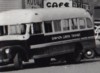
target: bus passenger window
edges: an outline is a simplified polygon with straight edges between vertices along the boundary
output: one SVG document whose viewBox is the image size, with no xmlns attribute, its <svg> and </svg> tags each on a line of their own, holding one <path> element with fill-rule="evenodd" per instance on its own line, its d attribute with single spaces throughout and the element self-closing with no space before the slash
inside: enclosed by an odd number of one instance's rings
<svg viewBox="0 0 100 73">
<path fill-rule="evenodd" d="M 92 28 L 93 24 L 89 18 L 86 19 L 87 23 L 87 27 L 89 28 Z"/>
<path fill-rule="evenodd" d="M 0 35 L 3 35 L 3 26 L 0 26 Z"/>
<path fill-rule="evenodd" d="M 78 29 L 77 19 L 70 19 L 71 28 L 74 29 L 72 30 Z"/>
<path fill-rule="evenodd" d="M 4 32 L 6 36 L 8 33 L 8 26 L 6 25 L 4 29 L 5 31 Z"/>
<path fill-rule="evenodd" d="M 42 33 L 42 23 L 40 22 L 38 23 L 33 23 L 33 28 L 34 34 L 41 33 Z"/>
<path fill-rule="evenodd" d="M 33 34 L 33 24 L 30 24 L 29 30 L 29 34 Z"/>
<path fill-rule="evenodd" d="M 26 30 L 26 25 L 24 24 L 18 24 L 14 25 L 9 25 L 8 28 L 8 34 L 11 35 L 20 35 L 25 34 Z"/>
<path fill-rule="evenodd" d="M 27 25 L 24 24 L 20 25 L 21 33 L 21 34 L 25 34 L 26 30 L 26 26 Z"/>
<path fill-rule="evenodd" d="M 52 21 L 45 21 L 44 24 L 45 32 L 47 33 L 52 32 Z"/>
<path fill-rule="evenodd" d="M 62 26 L 64 31 L 69 30 L 69 20 L 62 20 Z"/>
<path fill-rule="evenodd" d="M 85 27 L 85 20 L 81 18 L 79 20 L 79 25 L 80 29 L 84 29 Z"/>
<path fill-rule="evenodd" d="M 0 36 L 5 35 L 9 34 L 8 33 L 8 27 L 6 26 L 0 26 Z"/>
<path fill-rule="evenodd" d="M 54 25 L 54 28 L 55 32 L 61 31 L 61 21 L 59 20 L 55 20 L 53 21 Z"/>
</svg>

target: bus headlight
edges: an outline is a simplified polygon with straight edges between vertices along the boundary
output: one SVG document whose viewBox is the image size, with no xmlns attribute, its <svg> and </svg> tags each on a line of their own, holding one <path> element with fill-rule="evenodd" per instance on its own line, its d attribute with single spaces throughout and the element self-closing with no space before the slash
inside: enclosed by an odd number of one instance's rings
<svg viewBox="0 0 100 73">
<path fill-rule="evenodd" d="M 7 50 L 6 48 L 5 53 L 8 54 L 10 50 L 8 48 Z"/>
</svg>

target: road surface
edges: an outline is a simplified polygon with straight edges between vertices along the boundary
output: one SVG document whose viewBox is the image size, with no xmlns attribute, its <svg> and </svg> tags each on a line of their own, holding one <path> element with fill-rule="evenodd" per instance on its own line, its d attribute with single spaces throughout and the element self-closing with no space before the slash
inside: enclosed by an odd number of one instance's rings
<svg viewBox="0 0 100 73">
<path fill-rule="evenodd" d="M 64 62 L 56 62 L 49 64 L 51 65 L 45 66 L 37 66 L 33 64 L 35 63 L 30 63 L 24 64 L 24 68 L 20 70 L 14 70 L 13 65 L 2 67 L 0 69 L 1 69 L 0 73 L 100 73 L 100 58 L 94 58 L 96 59 L 87 60 L 83 60 L 81 63 L 77 64 L 67 64 Z"/>
</svg>

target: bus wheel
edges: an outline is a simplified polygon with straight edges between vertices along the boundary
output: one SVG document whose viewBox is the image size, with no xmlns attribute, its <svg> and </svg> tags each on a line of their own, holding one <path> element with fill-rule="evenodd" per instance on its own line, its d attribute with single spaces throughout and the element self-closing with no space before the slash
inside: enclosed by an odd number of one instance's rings
<svg viewBox="0 0 100 73">
<path fill-rule="evenodd" d="M 88 59 L 94 58 L 95 56 L 95 51 L 92 49 L 87 49 L 84 54 L 84 57 Z"/>
<path fill-rule="evenodd" d="M 15 69 L 21 69 L 23 67 L 22 63 L 22 59 L 20 55 L 21 54 L 16 53 L 18 54 L 15 55 L 14 62 Z"/>
</svg>

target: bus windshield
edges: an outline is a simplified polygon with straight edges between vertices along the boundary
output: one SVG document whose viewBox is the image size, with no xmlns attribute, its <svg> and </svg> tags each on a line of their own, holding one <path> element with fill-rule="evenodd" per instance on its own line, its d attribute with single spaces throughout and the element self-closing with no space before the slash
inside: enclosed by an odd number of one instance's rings
<svg viewBox="0 0 100 73">
<path fill-rule="evenodd" d="M 0 26 L 0 36 L 7 35 L 21 35 L 26 33 L 26 25 L 24 24 L 20 24 L 22 25 L 12 25 Z"/>
</svg>

